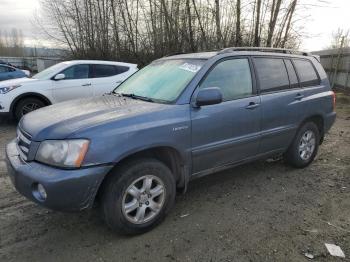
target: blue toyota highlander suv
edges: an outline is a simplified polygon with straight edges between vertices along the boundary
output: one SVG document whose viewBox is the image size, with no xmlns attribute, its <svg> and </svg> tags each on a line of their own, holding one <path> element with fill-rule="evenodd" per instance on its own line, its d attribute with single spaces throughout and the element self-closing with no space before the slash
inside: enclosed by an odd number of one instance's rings
<svg viewBox="0 0 350 262">
<path fill-rule="evenodd" d="M 240 164 L 277 155 L 283 155 L 286 163 L 298 168 L 306 167 L 313 161 L 326 133 L 335 121 L 335 95 L 331 90 L 326 74 L 316 57 L 305 53 L 282 49 L 250 48 L 229 48 L 220 51 L 170 56 L 155 61 L 130 77 L 112 93 L 102 97 L 70 101 L 38 110 L 24 116 L 18 124 L 17 137 L 7 145 L 8 172 L 17 190 L 32 201 L 52 209 L 66 211 L 81 210 L 92 207 L 96 199 L 100 204 L 101 210 L 108 226 L 119 232 L 133 234 L 145 232 L 161 222 L 173 205 L 177 191 L 184 192 L 191 179 L 219 171 Z"/>
</svg>

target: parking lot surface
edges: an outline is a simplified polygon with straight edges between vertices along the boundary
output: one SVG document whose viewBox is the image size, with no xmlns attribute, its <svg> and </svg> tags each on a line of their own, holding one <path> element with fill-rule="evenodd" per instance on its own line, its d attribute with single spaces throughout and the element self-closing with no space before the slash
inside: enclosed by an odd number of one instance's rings
<svg viewBox="0 0 350 262">
<path fill-rule="evenodd" d="M 191 182 L 187 194 L 178 196 L 175 207 L 164 222 L 149 233 L 133 237 L 127 237 L 114 234 L 105 226 L 96 209 L 79 213 L 59 213 L 42 208 L 24 198 L 14 190 L 7 175 L 4 152 L 6 143 L 15 137 L 15 123 L 7 118 L 0 118 L 0 261 L 270 261 L 307 261 L 305 253 L 313 254 L 315 261 L 345 261 L 350 258 L 350 97 L 340 96 L 337 108 L 338 116 L 335 124 L 326 138 L 314 163 L 305 169 L 295 169 L 285 166 L 282 160 L 272 161 L 260 161 L 211 175 Z M 343 259 L 331 257 L 325 247 L 325 243 L 337 244 L 341 247 L 347 257 Z"/>
</svg>

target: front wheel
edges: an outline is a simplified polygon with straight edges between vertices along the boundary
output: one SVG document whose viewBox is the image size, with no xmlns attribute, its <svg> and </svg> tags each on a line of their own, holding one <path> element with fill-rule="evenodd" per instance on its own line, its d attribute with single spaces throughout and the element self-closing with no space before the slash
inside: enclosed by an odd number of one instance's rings
<svg viewBox="0 0 350 262">
<path fill-rule="evenodd" d="M 143 233 L 151 229 L 160 223 L 174 204 L 176 190 L 174 177 L 168 167 L 158 160 L 152 159 L 143 159 L 125 163 L 122 167 L 116 169 L 115 173 L 109 174 L 110 176 L 106 182 L 103 193 L 102 200 L 102 208 L 107 225 L 112 229 L 120 233 L 127 234 L 138 234 Z"/>
<path fill-rule="evenodd" d="M 317 153 L 320 139 L 319 131 L 317 126 L 312 122 L 307 122 L 299 129 L 296 136 L 291 145 L 285 154 L 284 158 L 287 163 L 293 166 L 298 168 L 302 168 L 308 166 L 314 159 Z"/>
<path fill-rule="evenodd" d="M 18 102 L 14 109 L 14 115 L 17 121 L 18 121 L 26 114 L 45 106 L 45 103 L 41 100 L 37 98 L 33 97 L 29 97 L 23 99 Z"/>
</svg>

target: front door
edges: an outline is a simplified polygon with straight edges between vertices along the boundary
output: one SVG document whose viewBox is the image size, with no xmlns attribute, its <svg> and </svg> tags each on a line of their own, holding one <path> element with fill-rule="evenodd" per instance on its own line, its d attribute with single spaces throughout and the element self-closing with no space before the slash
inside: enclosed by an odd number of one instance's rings
<svg viewBox="0 0 350 262">
<path fill-rule="evenodd" d="M 53 80 L 53 86 L 52 93 L 55 103 L 61 102 L 63 101 L 75 99 L 88 97 L 92 97 L 93 95 L 92 80 L 89 76 L 89 64 L 80 64 L 78 65 L 74 65 L 60 72 L 64 74 L 65 78 L 57 81 Z"/>
<path fill-rule="evenodd" d="M 255 95 L 251 73 L 251 67 L 248 58 L 237 58 L 223 60 L 216 64 L 202 82 L 198 88 L 215 87 L 219 87 L 223 95 L 223 102 L 219 104 L 213 105 L 203 106 L 199 108 L 192 108 L 191 114 L 192 124 L 192 148 L 193 172 L 194 174 L 205 170 L 230 164 L 254 156 L 258 153 L 260 134 L 261 117 L 260 108 L 260 97 Z"/>
</svg>

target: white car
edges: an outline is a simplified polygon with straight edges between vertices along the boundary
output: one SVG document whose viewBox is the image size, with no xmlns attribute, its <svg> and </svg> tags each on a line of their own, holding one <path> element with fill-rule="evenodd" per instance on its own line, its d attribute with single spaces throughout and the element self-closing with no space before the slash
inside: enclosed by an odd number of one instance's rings
<svg viewBox="0 0 350 262">
<path fill-rule="evenodd" d="M 30 78 L 21 78 L 10 80 L 0 82 L 0 113 L 12 113 L 14 117 L 18 120 L 25 114 L 42 107 L 68 100 L 87 97 L 99 96 L 112 91 L 122 82 L 131 75 L 138 70 L 137 65 L 128 63 L 90 60 L 74 60 L 60 63 L 46 69 Z"/>
</svg>

